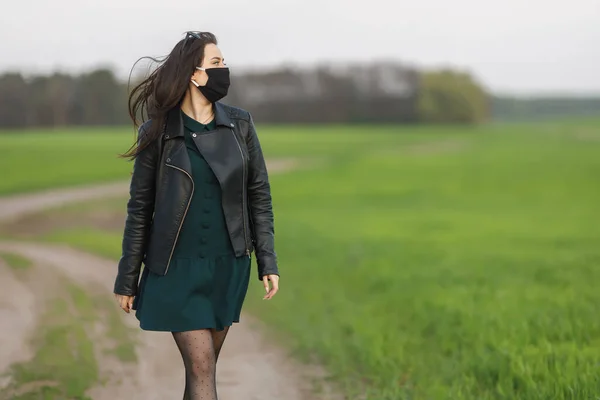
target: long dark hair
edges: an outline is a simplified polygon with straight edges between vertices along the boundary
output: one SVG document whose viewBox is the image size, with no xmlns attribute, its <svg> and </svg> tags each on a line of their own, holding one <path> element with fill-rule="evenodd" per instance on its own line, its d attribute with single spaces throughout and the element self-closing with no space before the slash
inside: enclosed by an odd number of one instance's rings
<svg viewBox="0 0 600 400">
<path fill-rule="evenodd" d="M 136 63 L 144 59 L 152 61 L 158 65 L 154 71 L 144 80 L 131 90 L 128 103 L 128 110 L 136 131 L 142 123 L 148 119 L 152 120 L 145 132 L 121 157 L 133 159 L 145 148 L 151 143 L 159 138 L 166 122 L 168 112 L 173 108 L 179 105 L 184 96 L 189 85 L 191 75 L 195 72 L 195 67 L 200 65 L 204 57 L 204 49 L 207 44 L 217 44 L 217 38 L 211 32 L 186 32 L 185 37 L 176 44 L 169 55 L 161 59 L 150 57 L 142 57 Z"/>
</svg>

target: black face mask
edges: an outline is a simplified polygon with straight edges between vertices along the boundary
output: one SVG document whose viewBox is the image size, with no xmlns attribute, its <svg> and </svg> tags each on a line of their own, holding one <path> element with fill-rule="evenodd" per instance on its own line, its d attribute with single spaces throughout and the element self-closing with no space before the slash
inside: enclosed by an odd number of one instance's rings
<svg viewBox="0 0 600 400">
<path fill-rule="evenodd" d="M 226 96 L 230 85 L 230 73 L 229 68 L 208 68 L 196 67 L 196 69 L 205 71 L 208 76 L 207 82 L 205 86 L 200 86 L 194 81 L 192 81 L 206 98 L 208 100 L 212 103 L 214 103 Z"/>
</svg>

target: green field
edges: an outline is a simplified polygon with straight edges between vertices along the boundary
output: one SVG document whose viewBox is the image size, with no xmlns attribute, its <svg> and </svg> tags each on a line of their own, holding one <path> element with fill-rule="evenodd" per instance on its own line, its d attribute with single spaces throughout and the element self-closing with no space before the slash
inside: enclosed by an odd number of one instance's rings
<svg viewBox="0 0 600 400">
<path fill-rule="evenodd" d="M 376 400 L 491 399 L 596 399 L 600 394 L 600 290 L 600 184 L 600 124 L 597 120 L 539 125 L 499 126 L 464 129 L 454 128 L 339 127 L 265 128 L 261 136 L 268 157 L 294 156 L 327 161 L 317 166 L 272 177 L 276 225 L 276 245 L 282 274 L 280 294 L 271 303 L 260 300 L 260 289 L 254 277 L 246 307 L 270 325 L 276 337 L 284 337 L 300 357 L 315 356 L 328 368 L 347 395 Z M 97 148 L 110 155 L 121 135 L 93 133 L 93 140 L 85 141 L 82 135 L 63 133 L 55 143 L 51 137 L 35 150 L 41 153 L 58 142 L 73 142 L 72 152 L 83 155 L 67 162 L 81 173 L 71 182 L 101 179 L 98 171 L 86 174 L 85 155 Z M 85 248 L 115 257 L 120 233 L 78 228 L 55 233 L 48 239 L 74 242 Z M 13 161 L 25 168 L 30 153 L 22 149 L 16 135 L 0 139 L 0 149 L 13 148 Z M 13 183 L 2 181 L 0 191 L 9 192 L 30 187 L 27 175 L 17 175 Z M 96 167 L 109 171 L 128 170 L 112 160 L 103 158 L 98 149 Z M 44 187 L 45 175 L 40 173 L 33 185 Z"/>
<path fill-rule="evenodd" d="M 117 156 L 129 148 L 134 138 L 134 132 L 130 126 L 121 128 L 72 128 L 54 131 L 0 131 L 0 170 L 9 171 L 8 178 L 0 179 L 0 195 L 64 186 L 69 186 L 115 180 L 128 180 L 132 164 Z M 259 129 L 265 152 L 272 158 L 295 156 L 305 157 L 307 161 L 324 158 L 342 157 L 364 147 L 392 145 L 402 142 L 433 140 L 440 136 L 439 128 L 420 128 L 417 134 L 411 129 L 394 126 L 372 128 L 335 126 L 331 127 L 312 126 L 291 128 L 285 127 L 270 126 Z M 463 129 L 457 128 L 440 133 L 444 135 L 461 133 Z M 403 133 L 400 138 L 395 133 Z"/>
</svg>

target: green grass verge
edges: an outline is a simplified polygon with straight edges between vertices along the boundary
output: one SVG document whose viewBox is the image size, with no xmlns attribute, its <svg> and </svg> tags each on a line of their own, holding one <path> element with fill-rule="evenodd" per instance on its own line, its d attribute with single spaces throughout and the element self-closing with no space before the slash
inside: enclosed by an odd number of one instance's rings
<svg viewBox="0 0 600 400">
<path fill-rule="evenodd" d="M 12 400 L 54 400 L 71 399 L 92 400 L 85 394 L 91 387 L 97 384 L 99 379 L 98 362 L 95 356 L 95 347 L 100 346 L 105 354 L 111 355 L 123 362 L 137 362 L 135 350 L 136 331 L 124 324 L 114 303 L 105 297 L 97 294 L 92 295 L 87 291 L 75 285 L 65 283 L 64 296 L 51 299 L 48 304 L 48 308 L 39 323 L 32 344 L 35 349 L 35 356 L 29 361 L 13 365 L 11 369 L 11 384 L 6 390 Z M 90 336 L 90 331 L 100 319 L 105 325 L 105 334 L 101 341 Z"/>
<path fill-rule="evenodd" d="M 124 324 L 120 315 L 121 309 L 116 306 L 116 302 L 103 298 L 98 300 L 105 314 L 105 321 L 107 325 L 107 330 L 106 335 L 109 340 L 114 343 L 114 347 L 106 352 L 113 355 L 122 362 L 127 362 L 132 363 L 137 362 L 137 357 L 135 344 L 137 339 L 137 330 Z"/>
<path fill-rule="evenodd" d="M 120 253 L 120 245 L 121 235 L 115 232 L 109 232 L 83 227 L 78 227 L 60 230 L 57 230 L 40 238 L 46 241 L 56 243 L 67 243 L 81 249 L 103 257 L 115 259 L 119 257 Z M 107 324 L 107 338 L 116 345 L 109 352 L 113 354 L 120 360 L 124 362 L 135 362 L 137 358 L 135 351 L 136 331 L 124 324 L 119 313 L 120 309 L 116 307 L 114 302 L 104 297 L 98 297 L 95 301 L 97 307 L 103 314 L 105 323 Z M 75 205 L 74 210 L 81 211 L 81 205 Z M 64 209 L 60 212 L 65 212 Z"/>
<path fill-rule="evenodd" d="M 66 243 L 76 247 L 107 258 L 118 259 L 121 249 L 119 244 L 123 233 L 104 231 L 92 228 L 82 227 L 70 228 L 53 231 L 53 232 L 40 238 L 46 241 L 54 243 Z"/>
<path fill-rule="evenodd" d="M 50 400 L 71 399 L 92 400 L 84 394 L 98 380 L 98 370 L 97 363 L 94 353 L 94 343 L 88 336 L 85 329 L 87 323 L 93 320 L 95 313 L 91 299 L 79 288 L 69 285 L 66 298 L 58 298 L 51 301 L 48 309 L 39 326 L 34 342 L 36 351 L 32 360 L 12 366 L 12 384 L 10 389 L 14 394 L 10 399 L 17 400 L 31 400 L 46 399 Z"/>
<path fill-rule="evenodd" d="M 105 354 L 109 354 L 114 356 L 122 362 L 137 362 L 137 356 L 135 351 L 136 335 L 136 330 L 126 325 L 121 318 L 121 309 L 117 307 L 111 296 L 109 297 L 98 294 L 91 296 L 79 287 L 71 285 L 69 291 L 73 300 L 78 306 L 81 311 L 85 310 L 84 321 L 91 324 L 95 321 L 101 320 L 104 324 L 105 331 L 104 338 L 108 342 L 103 344 Z"/>
<path fill-rule="evenodd" d="M 7 265 L 11 268 L 17 270 L 28 270 L 32 266 L 32 262 L 27 258 L 23 257 L 18 254 L 7 252 L 0 252 L 0 259 L 4 260 Z"/>
</svg>

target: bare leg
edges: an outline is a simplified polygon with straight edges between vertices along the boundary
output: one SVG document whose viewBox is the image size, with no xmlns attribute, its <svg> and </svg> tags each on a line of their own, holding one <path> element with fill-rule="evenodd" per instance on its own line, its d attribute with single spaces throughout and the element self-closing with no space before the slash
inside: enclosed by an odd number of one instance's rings
<svg viewBox="0 0 600 400">
<path fill-rule="evenodd" d="M 215 377 L 216 367 L 216 360 L 215 353 L 211 331 L 207 329 L 202 330 L 179 332 L 173 332 L 173 336 L 178 347 L 181 353 L 185 368 L 186 378 L 186 384 L 183 400 L 217 400 L 216 383 Z"/>
<path fill-rule="evenodd" d="M 216 360 L 218 360 L 219 355 L 227 334 L 230 327 L 229 326 L 222 329 L 224 330 L 218 331 L 214 329 L 211 329 L 211 334 L 212 336 Z"/>
</svg>

